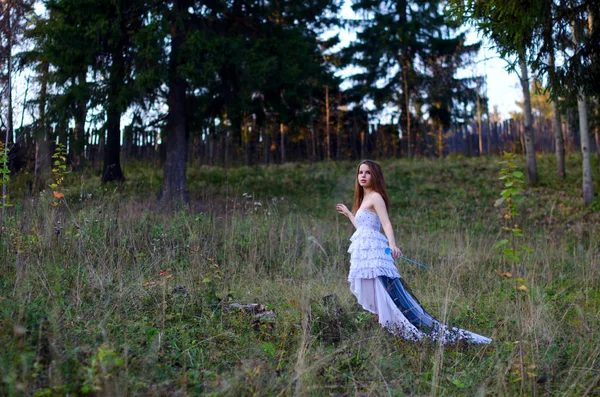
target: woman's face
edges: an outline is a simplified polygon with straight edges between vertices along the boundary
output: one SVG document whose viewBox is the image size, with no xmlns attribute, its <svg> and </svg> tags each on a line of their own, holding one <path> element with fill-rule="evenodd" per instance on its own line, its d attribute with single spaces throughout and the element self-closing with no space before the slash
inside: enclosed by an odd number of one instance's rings
<svg viewBox="0 0 600 397">
<path fill-rule="evenodd" d="M 357 175 L 359 185 L 364 188 L 370 188 L 372 184 L 372 173 L 370 167 L 366 164 L 361 164 L 358 171 L 358 177 Z"/>
</svg>

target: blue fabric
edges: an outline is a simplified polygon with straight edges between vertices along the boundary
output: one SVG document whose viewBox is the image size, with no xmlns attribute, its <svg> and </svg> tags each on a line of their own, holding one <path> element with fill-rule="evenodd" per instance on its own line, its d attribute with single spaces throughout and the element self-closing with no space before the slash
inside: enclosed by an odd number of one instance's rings
<svg viewBox="0 0 600 397">
<path fill-rule="evenodd" d="M 432 331 L 432 329 L 438 322 L 422 308 L 417 300 L 408 290 L 402 282 L 400 278 L 392 278 L 384 276 L 379 276 L 378 279 L 382 284 L 398 308 L 408 320 L 412 324 L 420 330 L 424 332 Z"/>
</svg>

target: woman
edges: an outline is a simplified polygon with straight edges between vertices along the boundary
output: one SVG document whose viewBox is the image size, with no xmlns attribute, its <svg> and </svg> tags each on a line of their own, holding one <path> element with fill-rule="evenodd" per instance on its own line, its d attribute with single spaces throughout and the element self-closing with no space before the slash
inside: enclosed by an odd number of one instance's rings
<svg viewBox="0 0 600 397">
<path fill-rule="evenodd" d="M 348 251 L 351 255 L 351 264 L 348 279 L 352 291 L 364 309 L 375 314 L 380 324 L 396 335 L 408 340 L 419 340 L 426 337 L 446 343 L 462 340 L 474 343 L 490 343 L 491 339 L 468 331 L 444 325 L 427 313 L 409 292 L 402 282 L 395 265 L 394 259 L 402 256 L 402 252 L 396 245 L 393 229 L 389 219 L 389 199 L 381 167 L 377 162 L 365 160 L 358 165 L 352 213 L 344 204 L 336 204 L 336 210 L 348 217 L 357 230 L 350 239 L 351 243 Z M 386 236 L 379 233 L 382 226 Z"/>
</svg>

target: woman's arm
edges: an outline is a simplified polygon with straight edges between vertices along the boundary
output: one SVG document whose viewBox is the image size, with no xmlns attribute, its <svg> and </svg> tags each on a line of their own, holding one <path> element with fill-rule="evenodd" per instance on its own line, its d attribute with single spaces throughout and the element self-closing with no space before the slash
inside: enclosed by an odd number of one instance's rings
<svg viewBox="0 0 600 397">
<path fill-rule="evenodd" d="M 343 204 L 340 203 L 336 205 L 336 210 L 340 213 L 348 217 L 354 226 L 356 229 L 355 218 L 351 211 L 349 211 L 347 207 Z"/>
<path fill-rule="evenodd" d="M 388 240 L 388 242 L 391 252 L 393 258 L 398 258 L 402 256 L 402 252 L 396 245 L 394 233 L 393 228 L 389 219 L 388 213 L 386 207 L 385 202 L 381 196 L 376 192 L 373 196 L 373 205 L 380 220 L 385 234 Z"/>
</svg>

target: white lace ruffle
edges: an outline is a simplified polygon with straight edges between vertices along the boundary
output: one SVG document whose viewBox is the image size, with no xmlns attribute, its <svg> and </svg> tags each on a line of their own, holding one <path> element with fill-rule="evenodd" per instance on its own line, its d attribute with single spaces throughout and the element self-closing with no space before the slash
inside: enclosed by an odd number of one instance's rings
<svg viewBox="0 0 600 397">
<path fill-rule="evenodd" d="M 354 279 L 368 279 L 375 278 L 381 276 L 385 276 L 391 278 L 400 278 L 399 274 L 396 268 L 382 263 L 380 264 L 376 264 L 372 267 L 361 266 L 361 267 L 356 266 L 356 267 L 351 266 L 348 277 L 348 281 L 352 281 Z"/>
<path fill-rule="evenodd" d="M 350 239 L 351 243 L 348 251 L 351 255 L 351 264 L 348 279 L 350 281 L 356 278 L 375 278 L 379 276 L 386 276 L 392 278 L 400 277 L 393 259 L 390 254 L 386 254 L 387 244 L 387 238 L 378 231 L 367 228 L 359 228 Z"/>
</svg>

